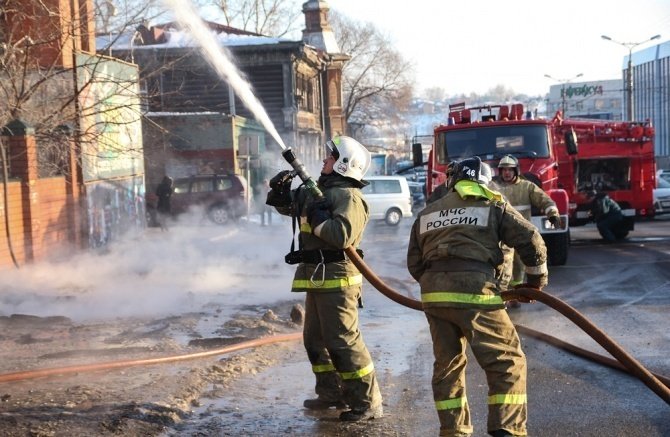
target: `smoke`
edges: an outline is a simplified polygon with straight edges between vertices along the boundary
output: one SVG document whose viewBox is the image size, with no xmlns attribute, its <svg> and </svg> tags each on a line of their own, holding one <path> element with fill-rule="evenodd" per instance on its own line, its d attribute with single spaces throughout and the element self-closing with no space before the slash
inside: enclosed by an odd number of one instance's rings
<svg viewBox="0 0 670 437">
<path fill-rule="evenodd" d="M 117 317 L 148 316 L 156 317 L 202 310 L 208 306 L 217 305 L 231 309 L 240 305 L 266 305 L 279 300 L 291 299 L 290 288 L 294 268 L 285 264 L 283 258 L 290 248 L 292 230 L 290 220 L 274 214 L 272 227 L 260 227 L 257 216 L 234 225 L 221 227 L 208 224 L 197 226 L 187 223 L 200 221 L 191 217 L 173 226 L 166 233 L 152 227 L 142 236 L 125 240 L 111 245 L 105 253 L 81 252 L 62 262 L 42 262 L 24 266 L 20 269 L 2 271 L 3 280 L 0 286 L 0 315 L 25 314 L 40 316 L 65 316 L 79 321 Z"/>
<path fill-rule="evenodd" d="M 237 68 L 231 61 L 226 49 L 216 39 L 208 27 L 200 18 L 190 1 L 178 0 L 165 0 L 165 2 L 172 10 L 177 19 L 200 45 L 204 57 L 212 66 L 220 77 L 226 81 L 235 91 L 237 95 L 245 104 L 255 117 L 282 148 L 286 148 L 281 138 L 262 105 L 252 91 L 249 83 L 243 79 Z"/>
</svg>

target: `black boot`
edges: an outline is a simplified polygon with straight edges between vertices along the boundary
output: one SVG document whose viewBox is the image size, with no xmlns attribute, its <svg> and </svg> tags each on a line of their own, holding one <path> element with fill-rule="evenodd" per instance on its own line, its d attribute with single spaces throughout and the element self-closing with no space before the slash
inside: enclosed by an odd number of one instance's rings
<svg viewBox="0 0 670 437">
<path fill-rule="evenodd" d="M 373 408 L 359 409 L 352 409 L 348 411 L 341 413 L 339 417 L 341 421 L 353 422 L 358 421 L 375 419 L 383 417 L 383 409 L 382 404 L 378 406 Z"/>
<path fill-rule="evenodd" d="M 347 407 L 346 403 L 340 400 L 330 400 L 319 398 L 309 399 L 304 400 L 303 405 L 306 408 L 312 410 L 324 410 L 332 408 L 343 409 Z"/>
</svg>

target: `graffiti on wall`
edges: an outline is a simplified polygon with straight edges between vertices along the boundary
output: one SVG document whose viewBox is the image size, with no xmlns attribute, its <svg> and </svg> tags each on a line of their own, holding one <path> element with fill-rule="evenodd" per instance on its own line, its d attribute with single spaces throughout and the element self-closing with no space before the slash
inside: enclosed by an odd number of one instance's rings
<svg viewBox="0 0 670 437">
<path fill-rule="evenodd" d="M 143 231 L 145 224 L 145 205 L 144 178 L 140 176 L 121 180 L 100 181 L 86 185 L 86 192 L 89 233 L 89 243 L 91 248 L 100 248 L 128 233 Z"/>
<path fill-rule="evenodd" d="M 94 55 L 80 54 L 77 57 L 78 66 L 77 73 L 82 130 L 82 173 L 85 182 L 114 177 L 119 177 L 143 174 L 143 156 L 138 75 L 137 66 Z"/>
</svg>

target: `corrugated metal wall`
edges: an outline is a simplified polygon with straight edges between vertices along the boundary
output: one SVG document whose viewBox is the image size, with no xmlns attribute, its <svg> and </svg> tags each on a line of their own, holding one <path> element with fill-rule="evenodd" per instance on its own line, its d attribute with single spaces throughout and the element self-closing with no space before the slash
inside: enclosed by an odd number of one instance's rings
<svg viewBox="0 0 670 437">
<path fill-rule="evenodd" d="M 670 41 L 647 48 L 632 55 L 633 66 L 633 86 L 635 119 L 639 121 L 650 119 L 656 129 L 655 146 L 655 153 L 658 159 L 659 167 L 670 165 Z M 624 68 L 624 78 L 626 72 Z"/>
</svg>

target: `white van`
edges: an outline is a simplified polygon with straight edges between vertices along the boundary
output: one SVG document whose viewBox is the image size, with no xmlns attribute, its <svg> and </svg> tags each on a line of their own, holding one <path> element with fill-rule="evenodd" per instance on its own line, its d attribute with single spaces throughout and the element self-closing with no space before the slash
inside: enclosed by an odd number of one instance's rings
<svg viewBox="0 0 670 437">
<path fill-rule="evenodd" d="M 407 180 L 402 176 L 372 176 L 363 178 L 371 184 L 361 189 L 370 209 L 370 220 L 384 220 L 388 225 L 397 226 L 403 217 L 412 217 L 412 198 Z"/>
</svg>

